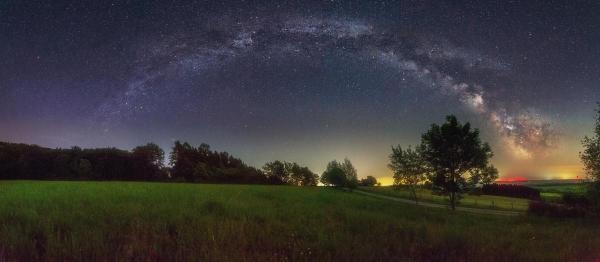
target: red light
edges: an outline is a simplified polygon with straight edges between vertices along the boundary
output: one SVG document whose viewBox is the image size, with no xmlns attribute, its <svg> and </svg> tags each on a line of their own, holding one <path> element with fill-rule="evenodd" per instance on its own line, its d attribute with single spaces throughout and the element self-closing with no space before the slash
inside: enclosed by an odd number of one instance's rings
<svg viewBox="0 0 600 262">
<path fill-rule="evenodd" d="M 520 176 L 517 176 L 513 177 L 506 177 L 500 178 L 495 182 L 505 183 L 510 182 L 508 183 L 517 182 L 525 182 L 529 181 L 524 177 Z"/>
</svg>

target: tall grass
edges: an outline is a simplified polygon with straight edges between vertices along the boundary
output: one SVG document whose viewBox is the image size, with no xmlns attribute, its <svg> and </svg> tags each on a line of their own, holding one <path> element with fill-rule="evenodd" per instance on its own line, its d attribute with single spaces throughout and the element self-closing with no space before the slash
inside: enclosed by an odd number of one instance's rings
<svg viewBox="0 0 600 262">
<path fill-rule="evenodd" d="M 512 218 L 470 214 L 412 206 L 327 188 L 303 188 L 283 186 L 208 185 L 118 182 L 46 182 L 12 181 L 0 183 L 0 259 L 35 260 L 83 260 L 87 261 L 126 260 L 156 261 L 189 260 L 224 261 L 228 260 L 293 261 L 334 260 L 362 261 L 369 260 L 470 260 L 584 261 L 600 256 L 600 225 L 586 220 L 563 221 L 524 217 Z"/>
</svg>

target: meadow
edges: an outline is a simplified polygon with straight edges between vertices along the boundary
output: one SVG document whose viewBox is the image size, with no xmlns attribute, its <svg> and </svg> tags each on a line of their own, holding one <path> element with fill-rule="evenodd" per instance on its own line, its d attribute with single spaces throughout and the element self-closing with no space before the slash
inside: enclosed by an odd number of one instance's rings
<svg viewBox="0 0 600 262">
<path fill-rule="evenodd" d="M 539 184 L 534 184 L 530 185 L 530 186 L 539 190 L 542 198 L 547 201 L 559 201 L 564 193 L 569 193 L 577 195 L 584 195 L 590 183 L 541 183 Z"/>
<path fill-rule="evenodd" d="M 0 181 L 0 260 L 49 260 L 122 261 L 126 260 L 149 261 L 193 260 L 212 261 L 279 261 L 283 260 L 304 261 L 326 260 L 359 261 L 387 260 L 414 261 L 478 260 L 485 261 L 590 261 L 600 256 L 600 225 L 590 219 L 558 220 L 526 216 L 512 217 L 473 214 L 409 205 L 330 188 L 314 187 L 228 185 L 128 182 Z"/>
</svg>

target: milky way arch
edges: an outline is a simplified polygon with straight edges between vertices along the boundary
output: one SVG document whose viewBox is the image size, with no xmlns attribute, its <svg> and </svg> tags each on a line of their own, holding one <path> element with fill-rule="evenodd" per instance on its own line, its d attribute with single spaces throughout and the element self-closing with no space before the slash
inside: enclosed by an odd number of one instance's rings
<svg viewBox="0 0 600 262">
<path fill-rule="evenodd" d="M 447 41 L 398 33 L 363 21 L 332 18 L 280 17 L 268 19 L 252 19 L 244 21 L 214 21 L 199 25 L 193 32 L 175 33 L 154 41 L 143 43 L 139 49 L 136 71 L 131 77 L 127 89 L 118 96 L 107 101 L 97 110 L 95 118 L 106 125 L 128 119 L 153 109 L 153 105 L 145 102 L 144 97 L 160 89 L 150 83 L 164 76 L 174 77 L 189 75 L 201 75 L 205 70 L 226 65 L 242 57 L 322 57 L 341 52 L 358 59 L 369 59 L 418 80 L 424 87 L 455 97 L 467 107 L 486 118 L 495 128 L 516 156 L 527 158 L 542 156 L 557 143 L 557 133 L 547 118 L 520 105 L 504 101 L 483 84 L 467 76 L 484 73 L 501 75 L 511 69 L 509 64 L 474 51 L 456 47 Z"/>
</svg>

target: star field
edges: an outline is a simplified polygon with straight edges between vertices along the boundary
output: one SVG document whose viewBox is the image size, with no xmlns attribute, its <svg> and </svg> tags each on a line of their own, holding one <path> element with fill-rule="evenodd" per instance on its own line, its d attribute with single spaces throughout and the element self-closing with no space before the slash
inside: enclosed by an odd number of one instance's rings
<svg viewBox="0 0 600 262">
<path fill-rule="evenodd" d="M 3 1 L 0 8 L 0 139 L 54 147 L 85 146 L 111 146 L 127 148 L 152 140 L 168 150 L 175 139 L 197 143 L 206 142 L 221 150 L 228 150 L 256 166 L 273 159 L 298 161 L 319 172 L 330 159 L 348 157 L 355 161 L 360 175 L 388 176 L 386 158 L 391 144 L 417 144 L 422 132 L 432 123 L 443 121 L 445 115 L 454 114 L 480 128 L 484 139 L 492 144 L 496 156 L 493 160 L 503 176 L 522 175 L 534 178 L 573 177 L 580 174 L 577 154 L 581 137 L 591 130 L 594 106 L 599 97 L 600 53 L 595 46 L 600 38 L 599 4 L 592 2 L 564 3 L 560 1 L 513 1 L 486 3 L 478 1 L 231 1 L 227 2 L 95 1 Z"/>
</svg>

